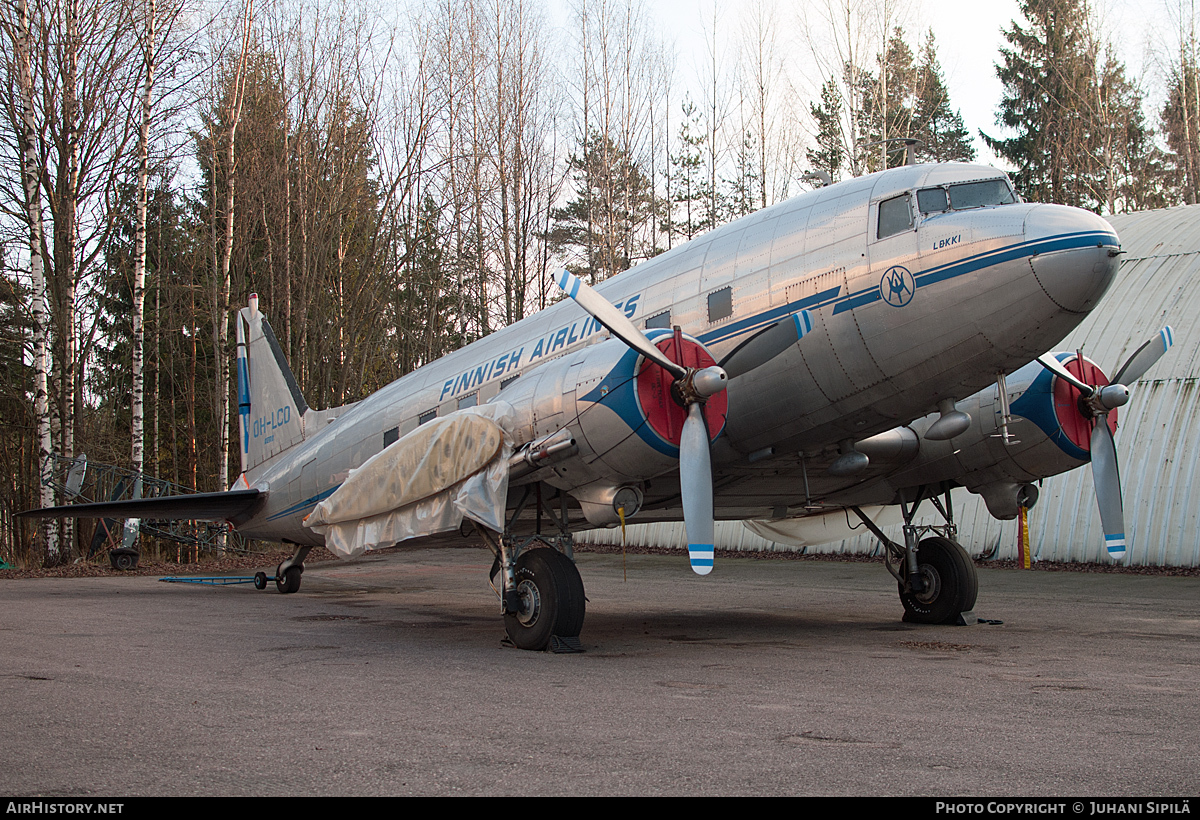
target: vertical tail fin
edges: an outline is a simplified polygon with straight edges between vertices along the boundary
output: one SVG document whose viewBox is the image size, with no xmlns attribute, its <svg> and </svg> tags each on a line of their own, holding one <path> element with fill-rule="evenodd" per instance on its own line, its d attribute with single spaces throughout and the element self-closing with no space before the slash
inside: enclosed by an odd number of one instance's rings
<svg viewBox="0 0 1200 820">
<path fill-rule="evenodd" d="M 266 318 L 259 312 L 257 294 L 251 294 L 248 307 L 239 310 L 237 326 L 237 360 L 241 464 L 243 474 L 302 441 L 304 437 L 304 417 L 308 406 L 285 359 L 283 352 Z"/>
</svg>

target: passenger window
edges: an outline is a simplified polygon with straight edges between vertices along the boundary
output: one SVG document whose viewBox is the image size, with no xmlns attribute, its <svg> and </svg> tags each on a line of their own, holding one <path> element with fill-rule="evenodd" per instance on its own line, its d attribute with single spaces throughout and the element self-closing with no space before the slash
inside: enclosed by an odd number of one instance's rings
<svg viewBox="0 0 1200 820">
<path fill-rule="evenodd" d="M 671 316 L 670 309 L 657 314 L 645 320 L 644 325 L 645 329 L 663 328 L 670 329 L 671 325 Z"/>
<path fill-rule="evenodd" d="M 520 374 L 517 374 L 504 379 L 500 382 L 500 391 L 506 390 L 505 389 L 519 378 Z"/>
<path fill-rule="evenodd" d="M 418 418 L 418 426 L 434 420 L 437 416 L 437 408 L 420 414 Z"/>
<path fill-rule="evenodd" d="M 919 190 L 917 196 L 919 211 L 924 214 L 945 212 L 949 207 L 949 203 L 946 191 L 943 187 Z"/>
<path fill-rule="evenodd" d="M 879 203 L 879 216 L 877 238 L 883 238 L 903 232 L 912 228 L 913 222 L 908 193 Z"/>
<path fill-rule="evenodd" d="M 399 439 L 399 427 L 394 427 L 384 432 L 383 437 L 383 445 L 385 449 L 387 447 Z"/>
<path fill-rule="evenodd" d="M 714 322 L 725 318 L 732 315 L 732 291 L 731 287 L 726 287 L 709 294 L 708 299 L 708 304 L 709 322 Z"/>
<path fill-rule="evenodd" d="M 476 391 L 462 397 L 458 400 L 457 407 L 458 409 L 462 409 L 477 406 L 478 402 L 478 392 Z"/>
</svg>

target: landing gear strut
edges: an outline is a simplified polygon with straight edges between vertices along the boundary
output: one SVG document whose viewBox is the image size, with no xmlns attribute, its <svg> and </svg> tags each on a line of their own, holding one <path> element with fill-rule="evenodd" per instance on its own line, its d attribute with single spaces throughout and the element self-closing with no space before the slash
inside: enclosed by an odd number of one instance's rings
<svg viewBox="0 0 1200 820">
<path fill-rule="evenodd" d="M 277 590 L 283 594 L 289 594 L 297 592 L 300 588 L 303 569 L 303 562 L 311 548 L 310 546 L 298 546 L 292 557 L 280 563 L 277 569 L 275 579 Z"/>
<path fill-rule="evenodd" d="M 963 624 L 971 622 L 963 616 L 973 609 L 977 598 L 978 580 L 974 565 L 967 553 L 955 539 L 957 531 L 953 521 L 953 509 L 948 484 L 934 490 L 924 485 L 918 487 L 911 503 L 902 493 L 901 508 L 904 519 L 904 546 L 892 541 L 857 507 L 851 508 L 879 540 L 884 549 L 884 565 L 897 580 L 905 621 L 932 624 Z M 913 525 L 917 509 L 926 498 L 932 503 L 946 523 L 942 525 Z M 944 505 L 937 495 L 939 489 L 944 495 Z"/>
<path fill-rule="evenodd" d="M 507 635 L 512 644 L 520 649 L 583 652 L 578 638 L 584 621 L 586 602 L 583 584 L 573 560 L 573 540 L 568 528 L 566 496 L 562 494 L 561 520 L 542 500 L 540 485 L 529 486 L 499 539 L 490 531 L 477 527 L 495 558 L 490 575 L 493 587 L 499 597 Z M 538 505 L 538 532 L 531 536 L 517 536 L 512 533 L 512 526 L 534 494 Z M 544 511 L 555 523 L 558 533 L 548 536 L 541 533 L 541 515 Z M 496 588 L 496 577 L 500 576 L 500 588 Z"/>
</svg>

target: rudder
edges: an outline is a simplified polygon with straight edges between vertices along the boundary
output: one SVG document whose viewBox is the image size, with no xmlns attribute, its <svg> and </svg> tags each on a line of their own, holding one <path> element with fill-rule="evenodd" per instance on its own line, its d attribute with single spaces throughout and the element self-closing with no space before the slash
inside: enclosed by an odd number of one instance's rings
<svg viewBox="0 0 1200 820">
<path fill-rule="evenodd" d="M 265 317 L 258 309 L 258 295 L 251 294 L 248 307 L 239 310 L 237 326 L 237 361 L 241 464 L 243 475 L 304 440 L 304 417 L 308 406 L 287 363 L 282 349 Z"/>
</svg>

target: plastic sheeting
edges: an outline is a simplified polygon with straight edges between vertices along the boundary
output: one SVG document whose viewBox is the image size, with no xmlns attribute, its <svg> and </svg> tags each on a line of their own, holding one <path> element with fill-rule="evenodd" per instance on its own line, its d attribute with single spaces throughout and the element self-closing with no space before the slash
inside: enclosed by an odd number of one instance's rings
<svg viewBox="0 0 1200 820">
<path fill-rule="evenodd" d="M 411 538 L 457 529 L 466 517 L 496 531 L 503 531 L 508 483 L 513 408 L 505 402 L 464 409 L 422 425 L 350 472 L 346 482 L 307 517 L 304 524 L 325 537 L 327 547 L 340 557 L 351 557 Z"/>
<path fill-rule="evenodd" d="M 865 527 L 853 512 L 841 509 L 824 514 L 800 518 L 773 520 L 747 520 L 742 523 L 752 532 L 769 541 L 800 547 L 814 546 L 853 537 Z M 903 514 L 898 506 L 869 506 L 861 509 L 878 527 L 903 523 Z"/>
</svg>

